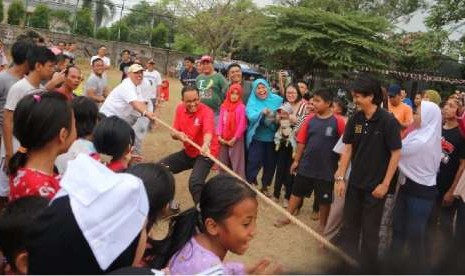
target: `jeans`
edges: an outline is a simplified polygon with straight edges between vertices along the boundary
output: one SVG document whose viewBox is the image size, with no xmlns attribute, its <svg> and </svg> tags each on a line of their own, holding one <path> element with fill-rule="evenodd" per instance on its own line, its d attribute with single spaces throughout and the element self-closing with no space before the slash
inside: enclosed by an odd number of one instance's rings
<svg viewBox="0 0 465 276">
<path fill-rule="evenodd" d="M 193 198 L 194 203 L 199 203 L 201 191 L 203 186 L 213 164 L 211 160 L 204 156 L 200 155 L 194 158 L 187 155 L 184 150 L 180 151 L 172 154 L 159 161 L 159 163 L 165 166 L 174 174 L 190 169 L 192 169 L 192 171 L 188 181 L 189 185 L 189 190 Z"/>
<path fill-rule="evenodd" d="M 276 165 L 276 155 L 275 146 L 274 142 L 266 142 L 258 141 L 253 139 L 248 150 L 246 173 L 247 182 L 252 183 L 256 184 L 257 180 L 256 179 L 259 171 L 263 166 L 262 184 L 262 188 L 267 188 L 271 183 L 273 179 L 275 171 Z"/>
<path fill-rule="evenodd" d="M 407 245 L 409 253 L 404 260 L 411 261 L 412 257 L 419 268 L 425 268 L 426 256 L 425 240 L 427 225 L 435 200 L 434 198 L 421 198 L 405 192 L 401 189 L 394 209 L 393 230 L 393 237 L 391 249 L 392 256 L 401 255 L 405 246 Z"/>
</svg>

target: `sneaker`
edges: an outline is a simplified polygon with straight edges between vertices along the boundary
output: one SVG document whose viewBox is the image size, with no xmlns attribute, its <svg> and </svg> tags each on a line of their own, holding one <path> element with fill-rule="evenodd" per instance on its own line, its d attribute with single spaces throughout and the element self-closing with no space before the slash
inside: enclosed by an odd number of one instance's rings
<svg viewBox="0 0 465 276">
<path fill-rule="evenodd" d="M 284 199 L 283 204 L 282 206 L 284 206 L 282 207 L 287 209 L 289 205 L 289 201 L 286 199 Z"/>
</svg>

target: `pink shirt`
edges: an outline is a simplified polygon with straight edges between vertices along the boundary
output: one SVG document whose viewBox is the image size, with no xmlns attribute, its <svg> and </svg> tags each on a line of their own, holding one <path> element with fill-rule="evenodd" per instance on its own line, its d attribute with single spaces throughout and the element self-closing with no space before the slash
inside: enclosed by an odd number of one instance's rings
<svg viewBox="0 0 465 276">
<path fill-rule="evenodd" d="M 243 137 L 244 134 L 247 128 L 247 120 L 245 110 L 245 106 L 246 105 L 242 104 L 238 106 L 236 112 L 235 110 L 236 116 L 236 131 L 234 137 L 237 140 Z M 221 106 L 219 117 L 217 129 L 217 135 L 222 136 L 224 127 L 225 120 L 225 116 L 227 116 L 227 111 L 222 107 Z"/>
<path fill-rule="evenodd" d="M 173 256 L 169 262 L 169 268 L 170 274 L 175 275 L 183 274 L 191 275 L 195 274 L 208 275 L 246 275 L 244 264 L 236 262 L 222 262 L 220 258 L 212 252 L 206 249 L 199 244 L 193 236 L 188 243 L 187 242 L 183 248 Z"/>
</svg>

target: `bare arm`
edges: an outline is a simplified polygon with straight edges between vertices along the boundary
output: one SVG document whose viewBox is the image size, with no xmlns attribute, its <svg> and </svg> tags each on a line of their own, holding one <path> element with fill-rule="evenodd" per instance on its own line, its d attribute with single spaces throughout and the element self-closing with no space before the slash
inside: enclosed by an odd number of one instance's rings
<svg viewBox="0 0 465 276">
<path fill-rule="evenodd" d="M 345 144 L 344 149 L 341 155 L 339 165 L 335 175 L 337 177 L 344 177 L 346 173 L 352 154 L 352 144 Z"/>
<path fill-rule="evenodd" d="M 155 114 L 152 112 L 148 111 L 147 106 L 148 105 L 141 101 L 134 101 L 130 102 L 130 104 L 133 108 L 144 116 L 148 118 L 153 121 L 155 117 Z"/>
<path fill-rule="evenodd" d="M 401 154 L 401 150 L 399 149 L 397 150 L 391 151 L 391 156 L 385 176 L 382 182 L 376 187 L 372 193 L 373 196 L 380 199 L 384 197 L 388 191 L 389 190 L 389 186 L 394 175 L 397 169 Z"/>
<path fill-rule="evenodd" d="M 98 103 L 101 103 L 105 101 L 105 97 L 104 96 L 96 95 L 96 90 L 91 88 L 86 91 L 86 93 L 87 97 L 91 98 L 94 101 Z"/>
<path fill-rule="evenodd" d="M 3 140 L 5 147 L 6 155 L 6 164 L 12 156 L 13 154 L 13 111 L 5 109 L 4 112 L 3 136 Z"/>
</svg>

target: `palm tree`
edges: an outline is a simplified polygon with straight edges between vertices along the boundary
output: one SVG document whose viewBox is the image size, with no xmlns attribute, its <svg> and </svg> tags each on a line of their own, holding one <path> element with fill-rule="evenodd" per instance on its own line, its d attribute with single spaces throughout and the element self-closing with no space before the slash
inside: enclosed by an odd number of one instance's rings
<svg viewBox="0 0 465 276">
<path fill-rule="evenodd" d="M 116 8 L 114 3 L 110 0 L 83 0 L 83 2 L 82 7 L 94 10 L 95 20 L 94 18 L 95 24 L 95 28 L 100 28 L 105 19 L 112 19 L 116 12 Z"/>
</svg>

